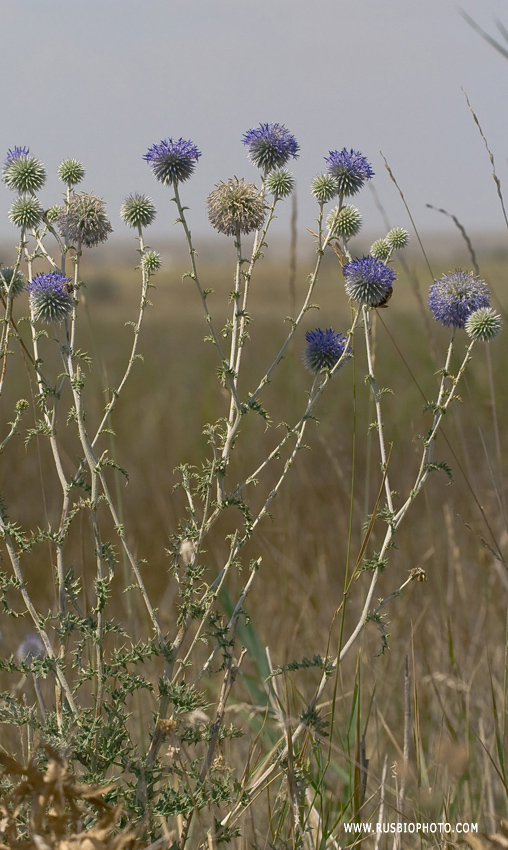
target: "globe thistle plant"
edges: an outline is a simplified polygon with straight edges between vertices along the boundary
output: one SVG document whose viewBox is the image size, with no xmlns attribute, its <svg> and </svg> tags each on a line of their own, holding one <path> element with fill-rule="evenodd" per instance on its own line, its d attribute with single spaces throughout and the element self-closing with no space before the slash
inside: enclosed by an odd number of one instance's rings
<svg viewBox="0 0 508 850">
<path fill-rule="evenodd" d="M 343 206 L 345 207 L 336 206 L 329 214 L 326 219 L 327 225 L 333 236 L 339 236 L 347 240 L 358 234 L 362 225 L 362 218 L 361 214 L 357 208 L 350 205 Z"/>
<path fill-rule="evenodd" d="M 21 195 L 12 204 L 8 215 L 11 222 L 17 227 L 21 229 L 29 230 L 37 227 L 43 217 L 44 211 L 42 206 L 38 199 L 32 195 Z"/>
<path fill-rule="evenodd" d="M 61 162 L 58 168 L 58 175 L 61 181 L 69 187 L 73 187 L 78 184 L 84 179 L 85 173 L 85 169 L 82 163 L 78 159 L 70 158 Z"/>
<path fill-rule="evenodd" d="M 470 315 L 481 308 L 489 308 L 489 298 L 490 294 L 485 282 L 471 272 L 466 272 L 462 270 L 457 270 L 449 275 L 445 275 L 431 286 L 429 293 L 429 307 L 436 320 L 440 321 L 443 325 L 458 328 L 464 328 L 466 321 Z"/>
<path fill-rule="evenodd" d="M 40 189 L 44 185 L 46 178 L 46 172 L 42 163 L 30 153 L 28 148 L 14 148 L 14 150 L 9 150 L 3 169 L 3 180 L 8 188 L 21 194 L 30 193 L 34 193 Z"/>
<path fill-rule="evenodd" d="M 243 179 L 232 178 L 225 182 L 220 182 L 207 198 L 208 214 L 209 221 L 217 231 L 224 234 L 237 236 L 241 233 L 247 234 L 256 230 L 262 226 L 265 217 L 266 209 L 263 199 L 255 185 L 245 183 Z"/>
<path fill-rule="evenodd" d="M 265 179 L 265 189 L 277 199 L 283 199 L 289 196 L 294 189 L 295 185 L 295 181 L 293 175 L 285 168 L 281 168 L 270 172 Z"/>
<path fill-rule="evenodd" d="M 345 196 L 351 196 L 357 193 L 361 189 L 365 182 L 373 177 L 374 173 L 370 164 L 366 158 L 358 151 L 344 149 L 340 151 L 330 151 L 330 156 L 324 158 L 328 165 L 328 173 L 332 175 L 335 179 L 337 187 L 339 193 Z"/>
<path fill-rule="evenodd" d="M 465 323 L 465 329 L 469 337 L 475 341 L 488 342 L 495 338 L 501 332 L 502 326 L 501 316 L 489 307 L 483 307 L 470 314 Z"/>
<path fill-rule="evenodd" d="M 153 222 L 156 214 L 156 209 L 152 199 L 146 195 L 135 193 L 128 196 L 125 200 L 120 209 L 120 215 L 123 221 L 129 226 L 134 228 L 147 227 Z"/>
<path fill-rule="evenodd" d="M 391 254 L 392 249 L 388 242 L 386 238 L 376 240 L 372 245 L 370 249 L 370 253 L 373 257 L 378 259 L 384 261 L 388 260 Z"/>
<path fill-rule="evenodd" d="M 76 244 L 80 242 L 88 247 L 93 247 L 105 241 L 113 230 L 105 212 L 105 205 L 103 200 L 92 194 L 84 193 L 78 193 L 73 195 L 67 205 L 61 208 L 58 218 L 58 224 L 62 235 L 67 237 L 70 242 Z"/>
<path fill-rule="evenodd" d="M 153 145 L 143 157 L 150 165 L 157 180 L 166 185 L 177 184 L 190 178 L 201 153 L 192 141 L 182 139 L 174 140 L 170 138 Z"/>
<path fill-rule="evenodd" d="M 28 285 L 30 306 L 34 319 L 46 323 L 61 322 L 71 313 L 73 305 L 73 296 L 67 285 L 71 282 L 71 278 L 67 278 L 59 272 L 51 272 L 38 274 Z"/>
<path fill-rule="evenodd" d="M 290 158 L 298 158 L 299 146 L 294 136 L 287 130 L 285 126 L 277 123 L 260 124 L 258 128 L 251 129 L 244 134 L 243 143 L 248 149 L 248 155 L 253 164 L 261 170 L 266 172 L 284 166 Z"/>
<path fill-rule="evenodd" d="M 346 293 L 351 299 L 369 307 L 378 307 L 384 305 L 393 292 L 393 283 L 396 277 L 395 273 L 391 268 L 378 258 L 369 255 L 361 258 L 355 258 L 344 268 L 345 284 Z"/>
<path fill-rule="evenodd" d="M 14 267 L 5 267 L 0 270 L 0 279 L 5 289 L 6 293 L 8 292 L 12 298 L 17 297 L 25 288 L 26 282 L 24 276 L 18 269 L 15 273 Z"/>
<path fill-rule="evenodd" d="M 346 348 L 347 338 L 339 333 L 335 333 L 331 327 L 325 330 L 320 328 L 306 333 L 307 346 L 303 355 L 303 361 L 306 368 L 315 375 L 322 370 L 331 370 L 343 356 Z M 343 364 L 351 355 L 349 348 L 343 360 Z"/>
<path fill-rule="evenodd" d="M 319 203 L 327 203 L 337 196 L 338 192 L 337 182 L 331 174 L 326 173 L 315 177 L 311 183 L 311 192 Z"/>
</svg>

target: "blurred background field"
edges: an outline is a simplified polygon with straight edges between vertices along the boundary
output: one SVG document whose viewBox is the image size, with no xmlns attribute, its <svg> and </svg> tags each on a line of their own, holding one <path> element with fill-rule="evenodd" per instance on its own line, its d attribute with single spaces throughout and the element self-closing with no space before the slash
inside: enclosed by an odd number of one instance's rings
<svg viewBox="0 0 508 850">
<path fill-rule="evenodd" d="M 424 569 L 427 581 L 413 582 L 383 610 L 383 627 L 367 624 L 359 653 L 350 653 L 340 671 L 335 712 L 330 787 L 345 806 L 353 793 L 358 730 L 365 734 L 370 762 L 365 800 L 378 789 L 385 754 L 392 768 L 389 781 L 394 788 L 401 777 L 404 715 L 404 672 L 407 655 L 411 674 L 411 748 L 407 782 L 415 812 L 438 818 L 446 808 L 450 818 L 492 825 L 492 814 L 506 815 L 507 781 L 504 762 L 506 705 L 507 541 L 506 486 L 508 333 L 507 243 L 474 240 L 481 274 L 492 290 L 494 306 L 504 315 L 505 331 L 488 349 L 477 344 L 469 371 L 438 439 L 435 459 L 451 467 L 453 483 L 441 472 L 434 473 L 400 531 L 375 595 L 384 599 L 401 585 L 414 567 Z M 239 636 L 249 649 L 228 711 L 252 733 L 255 713 L 250 682 L 268 672 L 262 648 L 268 646 L 274 667 L 337 647 L 340 618 L 333 619 L 342 597 L 346 564 L 352 569 L 362 540 L 362 528 L 375 503 L 381 480 L 377 442 L 368 425 L 375 417 L 365 381 L 366 365 L 361 336 L 357 334 L 354 359 L 335 376 L 315 411 L 319 424 L 311 423 L 305 435 L 309 450 L 300 450 L 282 493 L 272 504 L 273 521 L 266 520 L 245 551 L 245 559 L 263 557 L 247 606 L 252 621 Z M 175 617 L 176 592 L 166 552 L 186 506 L 173 469 L 183 462 L 198 464 L 207 454 L 202 425 L 227 414 L 227 400 L 217 380 L 217 352 L 203 340 L 207 330 L 192 280 L 183 278 L 188 262 L 169 247 L 161 252 L 168 261 L 156 278 L 139 348 L 145 360 L 137 362 L 113 416 L 114 439 L 104 435 L 102 444 L 129 473 L 129 482 L 117 474 L 116 484 L 131 545 L 142 566 L 147 587 L 168 629 Z M 433 278 L 459 267 L 472 269 L 467 245 L 452 238 L 447 244 L 427 240 L 427 262 L 415 246 L 398 267 L 399 278 L 388 309 L 378 311 L 374 329 L 378 384 L 394 392 L 383 397 L 387 441 L 393 448 L 388 469 L 398 505 L 405 499 L 419 467 L 421 435 L 430 427 L 430 413 L 423 408 L 435 395 L 449 335 L 427 313 L 427 292 Z M 120 381 L 133 333 L 124 322 L 135 318 L 139 299 L 139 273 L 134 270 L 136 244 L 134 240 L 109 254 L 104 250 L 83 264 L 85 322 L 78 343 L 95 361 L 86 379 L 91 432 L 100 421 L 102 392 Z M 274 424 L 267 428 L 262 418 L 247 420 L 231 470 L 253 471 L 280 436 L 279 422 L 295 423 L 305 406 L 310 379 L 302 364 L 305 331 L 320 326 L 346 332 L 350 319 L 339 263 L 330 251 L 314 294 L 320 310 L 310 310 L 262 400 Z M 286 331 L 283 319 L 301 302 L 313 257 L 299 246 L 295 287 L 290 286 L 286 247 L 259 264 L 252 288 L 250 336 L 241 394 L 251 391 L 279 349 Z M 45 443 L 36 437 L 26 449 L 20 437 L 9 446 L 9 461 L 2 466 L 0 486 L 11 520 L 43 527 L 58 517 L 58 490 Z M 202 284 L 215 290 L 208 303 L 217 327 L 222 327 L 231 279 L 232 248 L 210 249 L 200 256 Z M 28 587 L 41 610 L 54 604 L 50 545 L 30 559 Z M 11 358 L 3 408 L 9 421 L 16 399 L 33 393 L 21 357 Z M 225 563 L 227 520 L 210 533 L 204 560 L 211 579 Z M 359 616 L 369 576 L 360 576 L 350 592 L 344 635 Z M 92 578 L 93 554 L 76 536 L 71 558 L 75 574 Z M 310 692 L 308 680 L 295 673 L 287 697 L 297 716 Z M 0 646 L 7 655 L 27 632 L 25 621 L 11 621 Z M 123 575 L 119 568 L 113 591 L 114 606 L 127 617 Z M 264 503 L 274 470 L 260 479 L 252 502 Z M 134 627 L 140 639 L 148 626 L 141 603 L 135 603 Z M 232 574 L 226 593 L 236 600 L 246 577 Z M 384 536 L 384 523 L 377 519 L 369 546 L 370 556 Z M 80 452 L 68 442 L 69 459 Z"/>
</svg>

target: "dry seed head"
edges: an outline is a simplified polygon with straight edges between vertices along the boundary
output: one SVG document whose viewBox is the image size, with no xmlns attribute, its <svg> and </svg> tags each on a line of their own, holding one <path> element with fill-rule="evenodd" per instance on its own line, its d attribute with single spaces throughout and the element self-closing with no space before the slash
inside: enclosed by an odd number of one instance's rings
<svg viewBox="0 0 508 850">
<path fill-rule="evenodd" d="M 247 234 L 260 228 L 264 221 L 266 208 L 263 199 L 254 184 L 246 184 L 243 179 L 239 180 L 235 177 L 218 184 L 215 189 L 207 198 L 208 216 L 211 224 L 219 232 L 229 235 L 237 236 L 241 233 Z"/>
<path fill-rule="evenodd" d="M 93 247 L 106 241 L 113 229 L 105 213 L 105 202 L 100 198 L 90 193 L 77 193 L 72 196 L 68 204 L 62 208 L 58 217 L 58 222 L 61 233 L 68 238 L 70 242 L 77 244 L 80 240 L 86 247 Z"/>
</svg>

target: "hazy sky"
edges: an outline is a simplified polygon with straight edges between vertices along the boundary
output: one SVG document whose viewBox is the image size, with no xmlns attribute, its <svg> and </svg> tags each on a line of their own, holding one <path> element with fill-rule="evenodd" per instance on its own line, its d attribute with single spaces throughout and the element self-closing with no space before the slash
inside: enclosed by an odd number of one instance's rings
<svg viewBox="0 0 508 850">
<path fill-rule="evenodd" d="M 377 175 L 373 183 L 393 225 L 410 226 L 397 192 L 384 169 L 380 151 L 387 157 L 421 230 L 454 229 L 447 220 L 425 208 L 426 202 L 449 209 L 471 230 L 504 228 L 487 154 L 460 87 L 466 91 L 485 132 L 508 196 L 508 62 L 473 31 L 459 14 L 461 8 L 495 36 L 497 18 L 508 27 L 508 0 L 344 0 L 138 0 L 0 0 L 2 43 L 2 118 L 0 130 L 0 156 L 16 145 L 25 145 L 44 162 L 51 176 L 40 198 L 46 206 L 60 201 L 62 188 L 54 174 L 61 159 L 70 156 L 82 159 L 88 171 L 83 188 L 103 196 L 116 233 L 128 234 L 117 213 L 124 196 L 135 190 L 152 195 L 159 211 L 151 236 L 152 245 L 174 221 L 170 191 L 157 184 L 142 157 L 150 145 L 170 136 L 192 139 L 203 152 L 194 176 L 182 189 L 194 232 L 208 231 L 204 200 L 217 182 L 234 175 L 256 181 L 257 173 L 248 161 L 241 140 L 244 133 L 261 122 L 282 122 L 299 139 L 301 156 L 292 166 L 297 182 L 300 226 L 311 226 L 316 212 L 309 191 L 310 179 L 322 170 L 329 150 L 354 147 L 369 158 Z M 384 235 L 383 224 L 370 192 L 365 188 L 355 201 L 364 215 L 366 229 Z M 1 184 L 0 237 L 16 233 L 5 217 L 13 195 Z M 288 212 L 281 212 L 279 227 L 287 229 Z"/>
</svg>

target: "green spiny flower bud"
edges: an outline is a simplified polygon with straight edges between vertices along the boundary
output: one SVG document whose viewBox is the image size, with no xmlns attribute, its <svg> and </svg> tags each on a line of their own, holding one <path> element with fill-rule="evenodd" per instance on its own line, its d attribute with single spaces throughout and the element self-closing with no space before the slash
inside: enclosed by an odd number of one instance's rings
<svg viewBox="0 0 508 850">
<path fill-rule="evenodd" d="M 370 249 L 370 255 L 377 259 L 382 260 L 384 263 L 390 256 L 392 249 L 386 239 L 377 239 L 372 245 Z"/>
<path fill-rule="evenodd" d="M 85 175 L 85 169 L 82 163 L 78 159 L 70 158 L 61 162 L 58 168 L 58 176 L 63 183 L 72 188 L 83 180 Z"/>
<path fill-rule="evenodd" d="M 141 263 L 144 270 L 149 274 L 153 274 L 161 268 L 161 259 L 160 254 L 155 251 L 151 250 L 146 250 L 142 257 Z"/>
<path fill-rule="evenodd" d="M 502 326 L 501 316 L 489 307 L 482 307 L 470 314 L 465 323 L 465 329 L 470 338 L 476 341 L 487 342 L 493 339 L 500 333 Z"/>
<path fill-rule="evenodd" d="M 57 221 L 61 209 L 60 205 L 56 204 L 46 209 L 44 215 L 44 220 L 51 224 Z"/>
<path fill-rule="evenodd" d="M 386 240 L 392 250 L 398 250 L 403 248 L 407 246 L 409 239 L 409 235 L 408 231 L 403 228 L 399 227 L 398 228 L 394 228 L 389 231 L 386 237 Z"/>
<path fill-rule="evenodd" d="M 311 183 L 311 192 L 319 203 L 327 203 L 338 195 L 338 188 L 336 179 L 330 174 L 322 174 L 314 178 Z"/>
<path fill-rule="evenodd" d="M 8 188 L 21 194 L 30 193 L 34 193 L 40 189 L 44 185 L 46 178 L 46 172 L 42 163 L 35 157 L 21 149 L 15 149 L 15 151 L 9 153 L 3 169 L 3 179 Z"/>
<path fill-rule="evenodd" d="M 37 198 L 31 195 L 21 195 L 12 204 L 8 215 L 11 222 L 18 228 L 31 229 L 35 228 L 41 221 L 44 211 L 42 206 Z"/>
<path fill-rule="evenodd" d="M 142 194 L 135 193 L 128 196 L 125 200 L 120 209 L 120 215 L 123 221 L 129 226 L 136 228 L 149 226 L 154 220 L 156 213 L 156 208 L 151 198 Z"/>
<path fill-rule="evenodd" d="M 333 236 L 340 236 L 347 240 L 354 236 L 360 231 L 362 224 L 362 217 L 359 211 L 355 206 L 347 205 L 341 208 L 338 206 L 331 210 L 326 220 L 327 225 Z"/>
<path fill-rule="evenodd" d="M 295 185 L 295 181 L 293 175 L 285 168 L 280 168 L 269 173 L 266 178 L 265 185 L 268 192 L 269 192 L 277 198 L 282 199 L 288 197 L 294 189 Z"/>
<path fill-rule="evenodd" d="M 5 289 L 5 294 L 9 293 L 12 298 L 16 297 L 24 290 L 26 282 L 22 273 L 18 270 L 15 272 L 13 267 L 5 267 L 0 270 L 0 281 Z"/>
</svg>

